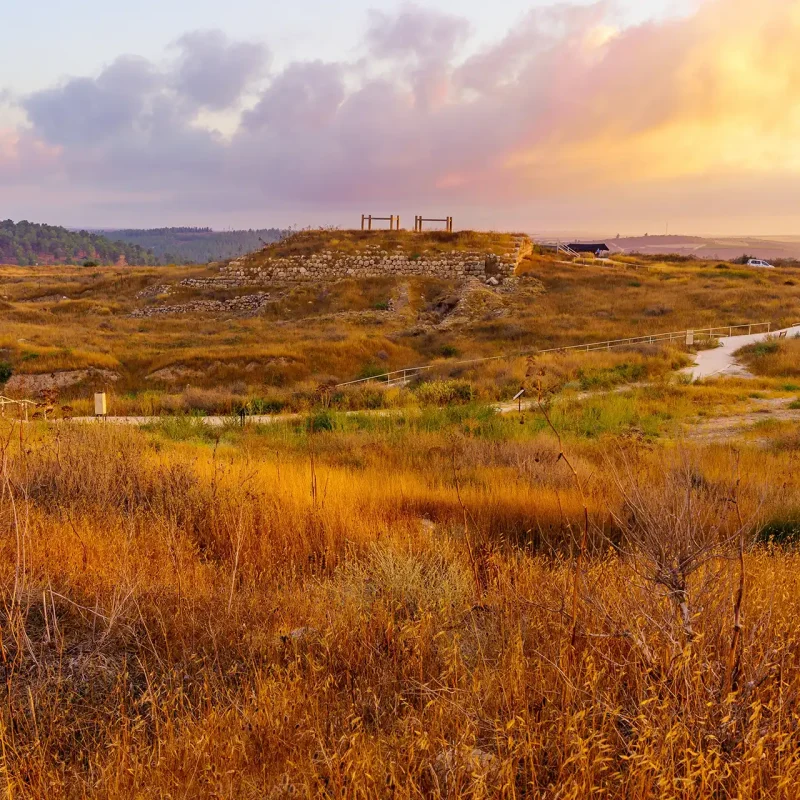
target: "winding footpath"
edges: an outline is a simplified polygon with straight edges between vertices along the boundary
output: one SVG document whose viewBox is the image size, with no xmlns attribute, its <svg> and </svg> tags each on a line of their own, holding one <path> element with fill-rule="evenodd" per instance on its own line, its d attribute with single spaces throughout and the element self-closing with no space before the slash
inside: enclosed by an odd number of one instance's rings
<svg viewBox="0 0 800 800">
<path fill-rule="evenodd" d="M 800 334 L 800 324 L 793 327 L 767 333 L 727 337 L 719 339 L 719 347 L 697 353 L 694 366 L 686 369 L 684 373 L 690 375 L 693 380 L 697 380 L 722 375 L 752 377 L 748 371 L 737 361 L 734 354 L 742 348 L 771 338 L 775 338 L 783 334 L 790 338 Z"/>
<path fill-rule="evenodd" d="M 771 332 L 720 338 L 718 347 L 698 352 L 695 357 L 695 365 L 682 370 L 683 374 L 690 376 L 693 381 L 723 375 L 732 376 L 753 377 L 735 357 L 735 353 L 744 347 L 784 335 L 788 338 L 800 335 L 800 324 L 792 327 Z M 107 423 L 138 426 L 162 422 L 170 417 L 142 416 L 110 417 L 103 419 Z M 265 425 L 302 419 L 304 415 L 295 413 L 247 416 L 247 423 Z M 527 397 L 521 404 L 510 402 L 496 404 L 497 411 L 504 414 L 511 413 L 519 409 L 530 409 L 537 403 Z M 214 427 L 218 427 L 237 422 L 237 418 L 230 416 L 207 416 L 198 418 L 198 422 Z M 583 399 L 592 395 L 623 392 L 644 384 L 628 384 L 606 391 L 581 393 L 577 399 Z M 380 409 L 382 410 L 344 412 L 348 415 L 365 414 L 384 416 L 402 413 L 404 409 Z M 101 421 L 94 417 L 76 417 L 71 422 L 85 423 Z"/>
</svg>

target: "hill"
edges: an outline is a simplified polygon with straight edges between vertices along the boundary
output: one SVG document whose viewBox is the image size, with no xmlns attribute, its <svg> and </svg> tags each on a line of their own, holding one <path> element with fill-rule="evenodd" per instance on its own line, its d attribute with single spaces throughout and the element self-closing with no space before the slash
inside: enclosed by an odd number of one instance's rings
<svg viewBox="0 0 800 800">
<path fill-rule="evenodd" d="M 113 240 L 133 244 L 152 251 L 160 263 L 198 264 L 231 259 L 259 249 L 263 242 L 270 243 L 276 242 L 282 238 L 285 232 L 277 228 L 224 231 L 215 231 L 210 228 L 174 227 L 170 228 L 109 230 L 104 233 Z"/>
<path fill-rule="evenodd" d="M 63 227 L 22 221 L 15 223 L 11 220 L 0 221 L 0 263 L 28 266 L 40 264 L 79 264 L 89 261 L 105 264 L 116 264 L 124 260 L 127 264 L 139 266 L 155 263 L 153 255 L 139 245 L 110 240 L 106 237 L 97 233 L 82 231 L 71 231 Z"/>
<path fill-rule="evenodd" d="M 654 255 L 675 254 L 700 258 L 731 260 L 738 258 L 744 254 L 777 262 L 800 260 L 800 242 L 790 237 L 707 237 L 672 235 L 621 237 L 606 241 L 613 252 L 638 253 Z"/>
</svg>

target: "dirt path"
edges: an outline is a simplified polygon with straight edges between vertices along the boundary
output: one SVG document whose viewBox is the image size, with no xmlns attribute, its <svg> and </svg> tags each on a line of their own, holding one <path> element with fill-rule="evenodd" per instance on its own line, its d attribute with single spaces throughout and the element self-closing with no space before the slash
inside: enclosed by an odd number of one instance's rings
<svg viewBox="0 0 800 800">
<path fill-rule="evenodd" d="M 719 375 L 752 377 L 750 373 L 737 361 L 734 355 L 738 350 L 746 346 L 760 342 L 785 332 L 788 337 L 800 334 L 800 325 L 779 331 L 740 336 L 726 337 L 719 340 L 719 347 L 699 352 L 696 356 L 695 366 L 686 369 L 683 373 L 691 375 L 693 381 Z"/>
<path fill-rule="evenodd" d="M 766 421 L 786 422 L 784 421 L 800 422 L 800 409 L 789 409 L 790 400 L 785 398 L 753 399 L 751 410 L 731 415 L 711 418 L 685 426 L 684 433 L 689 440 L 711 443 L 728 441 L 736 437 L 749 432 L 757 425 Z"/>
</svg>

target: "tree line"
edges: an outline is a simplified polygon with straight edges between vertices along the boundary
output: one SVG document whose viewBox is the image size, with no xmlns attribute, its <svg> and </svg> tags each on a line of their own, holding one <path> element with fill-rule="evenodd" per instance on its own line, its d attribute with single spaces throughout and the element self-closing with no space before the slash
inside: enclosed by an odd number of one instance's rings
<svg viewBox="0 0 800 800">
<path fill-rule="evenodd" d="M 0 222 L 0 262 L 28 266 L 47 263 L 80 264 L 115 264 L 123 258 L 130 265 L 145 265 L 158 263 L 158 259 L 139 244 L 122 241 L 112 241 L 108 237 L 95 232 L 69 230 L 63 227 L 34 223 L 25 220 L 15 223 L 11 219 Z"/>
<path fill-rule="evenodd" d="M 105 232 L 108 237 L 125 243 L 137 245 L 150 251 L 154 254 L 159 263 L 196 264 L 228 260 L 258 250 L 263 244 L 279 241 L 286 232 L 277 228 L 219 231 L 208 228 L 174 227 L 169 228 L 111 230 Z"/>
</svg>

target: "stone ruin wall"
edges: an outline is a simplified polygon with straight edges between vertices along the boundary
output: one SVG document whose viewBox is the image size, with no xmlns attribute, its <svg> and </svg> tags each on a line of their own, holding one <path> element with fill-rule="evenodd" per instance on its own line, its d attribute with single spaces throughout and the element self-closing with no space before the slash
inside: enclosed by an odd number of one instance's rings
<svg viewBox="0 0 800 800">
<path fill-rule="evenodd" d="M 417 258 L 386 250 L 377 245 L 371 246 L 359 254 L 347 255 L 328 250 L 310 255 L 301 255 L 272 259 L 260 265 L 248 264 L 250 256 L 239 258 L 220 268 L 219 277 L 208 279 L 185 279 L 182 284 L 198 288 L 241 288 L 276 283 L 330 282 L 347 278 L 371 278 L 391 276 L 422 276 L 449 279 L 473 278 L 495 285 L 501 284 L 511 277 L 520 261 L 532 252 L 532 242 L 527 236 L 516 237 L 514 248 L 501 255 L 488 254 L 482 251 L 452 251 L 448 253 L 422 254 Z"/>
</svg>

